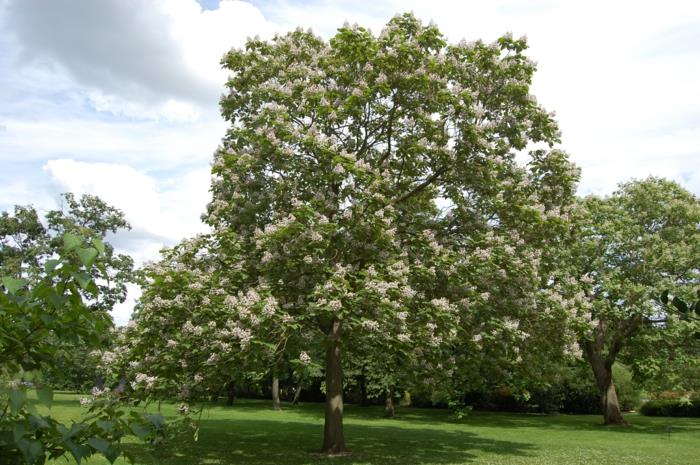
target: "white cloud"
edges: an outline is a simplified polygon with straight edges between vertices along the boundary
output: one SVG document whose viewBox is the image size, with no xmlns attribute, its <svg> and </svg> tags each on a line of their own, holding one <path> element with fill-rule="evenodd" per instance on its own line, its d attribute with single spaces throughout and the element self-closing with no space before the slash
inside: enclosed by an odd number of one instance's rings
<svg viewBox="0 0 700 465">
<path fill-rule="evenodd" d="M 127 298 L 125 301 L 114 306 L 110 313 L 116 325 L 123 326 L 127 324 L 131 317 L 135 304 L 141 296 L 142 292 L 139 286 L 132 284 L 127 284 Z"/>
<path fill-rule="evenodd" d="M 126 218 L 134 228 L 133 232 L 120 233 L 116 239 L 115 244 L 136 257 L 137 264 L 158 258 L 157 251 L 165 245 L 171 245 L 184 238 L 206 230 L 206 226 L 199 219 L 208 200 L 209 174 L 208 170 L 202 169 L 173 176 L 165 179 L 157 179 L 128 165 L 109 163 L 91 163 L 81 162 L 70 159 L 48 160 L 45 168 L 60 191 L 71 191 L 77 195 L 88 194 L 97 195 L 106 202 L 122 210 Z"/>
</svg>

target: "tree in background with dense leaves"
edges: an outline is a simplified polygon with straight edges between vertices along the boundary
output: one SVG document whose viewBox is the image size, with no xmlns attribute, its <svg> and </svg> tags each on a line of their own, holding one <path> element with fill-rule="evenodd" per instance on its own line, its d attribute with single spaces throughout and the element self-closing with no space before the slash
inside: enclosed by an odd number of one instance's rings
<svg viewBox="0 0 700 465">
<path fill-rule="evenodd" d="M 84 195 L 78 198 L 69 192 L 61 195 L 61 208 L 47 212 L 43 223 L 33 206 L 15 206 L 13 213 L 3 212 L 0 218 L 0 274 L 20 278 L 41 276 L 44 272 L 44 263 L 61 252 L 65 233 L 75 234 L 88 239 L 97 239 L 105 246 L 99 266 L 90 268 L 91 278 L 99 290 L 95 295 L 82 290 L 86 305 L 96 312 L 105 314 L 117 304 L 125 300 L 127 292 L 126 285 L 132 281 L 133 259 L 127 255 L 115 253 L 114 248 L 105 239 L 108 234 L 131 228 L 121 211 L 107 204 L 96 196 Z M 90 351 L 102 347 L 107 341 L 109 332 L 105 331 L 97 345 L 91 345 L 75 338 L 57 338 L 55 342 L 63 347 L 54 355 L 55 363 L 45 369 L 45 379 L 56 387 L 80 389 L 94 385 L 98 374 L 89 359 Z"/>
<path fill-rule="evenodd" d="M 588 325 L 580 326 L 580 344 L 585 357 L 592 369 L 600 392 L 605 424 L 624 424 L 612 376 L 612 367 L 619 355 L 638 372 L 643 372 L 645 368 L 636 357 L 638 349 L 652 342 L 651 338 L 663 342 L 688 333 L 682 326 L 689 322 L 679 318 L 658 303 L 658 297 L 667 288 L 680 295 L 688 294 L 698 286 L 700 263 L 700 205 L 697 198 L 674 182 L 656 178 L 622 184 L 609 198 L 587 197 L 581 201 L 581 216 L 576 223 L 575 242 L 571 262 L 577 269 L 571 273 L 578 276 L 586 299 Z"/>
<path fill-rule="evenodd" d="M 566 221 L 559 198 L 570 189 L 576 173 L 561 152 L 533 151 L 527 168 L 516 161 L 515 154 L 534 142 L 557 143 L 557 125 L 528 92 L 535 66 L 524 54 L 526 41 L 505 36 L 491 44 L 479 42 L 448 45 L 435 25 L 425 26 L 409 14 L 393 18 L 378 38 L 361 27 L 344 26 L 328 43 L 308 32 L 298 30 L 270 41 L 250 40 L 243 50 L 231 50 L 222 62 L 232 75 L 221 103 L 223 115 L 231 124 L 213 164 L 212 200 L 205 215 L 224 256 L 232 246 L 242 271 L 239 292 L 274 298 L 270 312 L 278 324 L 309 339 L 305 343 L 326 346 L 326 410 L 323 453 L 345 452 L 342 424 L 343 396 L 342 354 L 375 346 L 372 357 L 391 362 L 406 353 L 421 361 L 427 383 L 450 375 L 440 360 L 447 360 L 464 318 L 479 309 L 501 309 L 500 298 L 510 299 L 505 311 L 520 303 L 523 315 L 531 315 L 543 301 L 528 291 L 538 289 L 541 236 L 529 241 L 548 228 L 525 228 L 525 238 L 516 233 L 524 224 Z M 472 266 L 484 262 L 487 269 L 502 276 L 496 290 Z M 511 283 L 506 277 L 526 268 L 527 292 L 519 294 L 520 281 Z M 539 179 L 549 180 L 558 171 L 568 183 L 539 190 Z M 519 314 L 510 331 L 521 330 Z M 252 327 L 252 338 L 263 333 Z M 554 301 L 555 315 L 563 307 Z"/>
<path fill-rule="evenodd" d="M 89 302 L 91 308 L 107 311 L 112 309 L 115 304 L 123 302 L 126 297 L 126 284 L 132 279 L 133 260 L 127 255 L 115 253 L 113 247 L 104 239 L 108 234 L 130 229 L 129 223 L 125 220 L 123 212 L 109 205 L 96 196 L 84 195 L 77 199 L 72 193 L 63 193 L 61 197 L 61 209 L 47 211 L 44 224 L 33 206 L 14 206 L 14 213 L 4 212 L 0 218 L 0 268 L 3 274 L 19 277 L 30 276 L 41 272 L 43 263 L 62 248 L 62 238 L 65 233 L 77 234 L 87 238 L 98 238 L 105 244 L 105 252 L 102 262 L 103 270 L 95 270 L 93 277 L 99 289 L 99 298 Z"/>
</svg>

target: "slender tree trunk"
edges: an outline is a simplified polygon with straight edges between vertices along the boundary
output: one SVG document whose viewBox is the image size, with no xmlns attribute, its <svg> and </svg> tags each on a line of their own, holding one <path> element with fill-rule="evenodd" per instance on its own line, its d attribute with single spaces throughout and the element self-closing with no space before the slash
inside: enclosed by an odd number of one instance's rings
<svg viewBox="0 0 700 465">
<path fill-rule="evenodd" d="M 226 387 L 227 391 L 227 405 L 231 406 L 234 404 L 236 393 L 235 383 L 231 380 L 227 385 Z"/>
<path fill-rule="evenodd" d="M 391 389 L 387 389 L 385 395 L 385 405 L 384 416 L 388 418 L 393 418 L 395 414 L 395 410 L 393 400 L 393 393 Z"/>
<path fill-rule="evenodd" d="M 364 366 L 361 376 L 359 377 L 360 397 L 360 405 L 364 407 L 369 406 L 369 400 L 367 394 L 366 378 L 364 372 Z"/>
<path fill-rule="evenodd" d="M 298 405 L 302 388 L 302 387 L 301 383 L 298 383 L 295 390 L 294 395 L 292 402 L 293 405 Z"/>
<path fill-rule="evenodd" d="M 273 410 L 277 411 L 282 410 L 280 398 L 279 385 L 279 379 L 277 375 L 276 370 L 273 370 L 272 385 L 272 402 Z"/>
<path fill-rule="evenodd" d="M 341 360 L 340 333 L 341 333 L 340 322 L 333 321 L 328 334 L 326 354 L 326 394 L 324 434 L 322 452 L 329 455 L 341 453 L 346 451 L 343 432 L 343 376 Z"/>
</svg>

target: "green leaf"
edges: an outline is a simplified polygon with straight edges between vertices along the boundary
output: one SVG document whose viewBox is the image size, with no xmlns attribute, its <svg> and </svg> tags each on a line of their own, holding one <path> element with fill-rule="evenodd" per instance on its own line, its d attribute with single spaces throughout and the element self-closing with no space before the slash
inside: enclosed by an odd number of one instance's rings
<svg viewBox="0 0 700 465">
<path fill-rule="evenodd" d="M 15 424 L 13 433 L 14 441 L 18 443 L 22 438 L 26 435 L 27 431 L 25 424 L 26 423 L 19 422 Z"/>
<path fill-rule="evenodd" d="M 43 417 L 39 415 L 35 414 L 31 414 L 29 418 L 32 425 L 37 429 L 47 429 L 51 427 L 51 426 L 47 420 L 48 417 Z"/>
<path fill-rule="evenodd" d="M 98 420 L 96 423 L 98 427 L 107 432 L 111 432 L 115 424 L 115 421 L 109 420 Z"/>
<path fill-rule="evenodd" d="M 117 445 L 111 445 L 108 449 L 104 454 L 107 459 L 110 463 L 114 463 L 116 460 L 121 454 L 121 449 L 122 448 Z"/>
<path fill-rule="evenodd" d="M 70 273 L 84 290 L 88 290 L 88 285 L 92 282 L 92 278 L 89 274 L 82 272 L 79 272 L 75 273 Z"/>
<path fill-rule="evenodd" d="M 63 234 L 64 251 L 71 251 L 79 247 L 83 242 L 82 238 L 76 235 L 69 233 Z"/>
<path fill-rule="evenodd" d="M 15 414 L 20 411 L 20 410 L 26 401 L 26 393 L 24 390 L 14 389 L 9 390 L 9 398 L 11 410 L 11 414 Z"/>
<path fill-rule="evenodd" d="M 29 281 L 25 279 L 14 278 L 7 276 L 2 278 L 2 283 L 9 293 L 14 294 L 20 289 L 27 285 Z"/>
<path fill-rule="evenodd" d="M 63 445 L 68 449 L 78 465 L 80 464 L 82 459 L 91 455 L 91 450 L 86 446 L 81 446 L 69 439 L 63 441 Z"/>
<path fill-rule="evenodd" d="M 688 308 L 686 303 L 677 297 L 674 297 L 672 301 L 673 306 L 675 306 L 680 312 L 684 314 L 688 312 Z"/>
<path fill-rule="evenodd" d="M 665 290 L 661 293 L 660 298 L 660 299 L 663 304 L 667 304 L 669 300 L 668 298 L 669 294 L 669 291 L 667 290 Z"/>
<path fill-rule="evenodd" d="M 111 444 L 110 442 L 102 438 L 98 437 L 92 437 L 87 440 L 88 444 L 103 454 L 105 454 Z"/>
<path fill-rule="evenodd" d="M 60 296 L 54 292 L 53 292 L 49 294 L 49 299 L 51 303 L 54 307 L 57 310 L 62 308 L 68 300 L 68 296 Z"/>
<path fill-rule="evenodd" d="M 50 409 L 52 405 L 53 401 L 53 391 L 50 387 L 46 386 L 36 390 L 37 397 L 39 402 L 45 405 Z"/>
<path fill-rule="evenodd" d="M 44 266 L 45 272 L 48 274 L 52 273 L 61 262 L 60 260 L 54 259 L 50 259 L 49 261 L 48 259 Z"/>
<path fill-rule="evenodd" d="M 92 243 L 93 247 L 98 251 L 100 255 L 104 255 L 105 253 L 105 246 L 103 242 L 103 241 L 98 238 L 93 238 Z"/>
<path fill-rule="evenodd" d="M 19 441 L 18 440 L 17 445 L 25 459 L 27 463 L 32 464 L 36 463 L 39 457 L 43 455 L 43 446 L 40 441 L 35 440 L 31 440 L 23 439 Z"/>
<path fill-rule="evenodd" d="M 91 266 L 94 262 L 98 255 L 98 251 L 94 248 L 81 248 L 76 251 L 83 265 L 87 267 Z"/>
<path fill-rule="evenodd" d="M 156 413 L 154 414 L 146 415 L 146 417 L 153 425 L 157 427 L 161 427 L 165 425 L 165 419 L 161 413 Z"/>
<path fill-rule="evenodd" d="M 130 424 L 130 428 L 134 434 L 142 440 L 151 433 L 151 428 L 141 424 L 135 423 Z"/>
</svg>

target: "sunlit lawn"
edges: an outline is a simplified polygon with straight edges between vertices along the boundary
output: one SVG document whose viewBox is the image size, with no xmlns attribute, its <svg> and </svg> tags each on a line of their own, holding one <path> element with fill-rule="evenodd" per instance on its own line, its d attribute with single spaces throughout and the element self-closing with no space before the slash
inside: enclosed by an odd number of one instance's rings
<svg viewBox="0 0 700 465">
<path fill-rule="evenodd" d="M 345 429 L 346 441 L 352 452 L 348 457 L 325 458 L 319 455 L 323 422 L 323 412 L 321 404 L 286 405 L 283 412 L 270 411 L 268 402 L 253 400 L 241 400 L 233 407 L 218 406 L 209 408 L 202 415 L 199 439 L 196 443 L 191 435 L 172 445 L 169 450 L 158 453 L 136 442 L 132 446 L 139 463 L 172 465 L 209 464 L 377 464 L 518 464 L 567 465 L 643 464 L 656 465 L 672 464 L 685 465 L 700 464 L 700 419 L 652 418 L 631 414 L 626 416 L 632 427 L 610 428 L 600 426 L 600 417 L 559 415 L 553 416 L 489 413 L 473 413 L 459 421 L 452 419 L 449 412 L 442 410 L 400 408 L 395 419 L 383 419 L 381 408 L 346 406 Z M 66 421 L 79 418 L 81 411 L 76 395 L 58 394 L 52 410 L 55 416 Z M 172 406 L 163 406 L 166 414 L 175 412 Z M 92 459 L 87 463 L 102 464 L 107 461 Z M 67 463 L 64 458 L 56 463 Z"/>
</svg>

